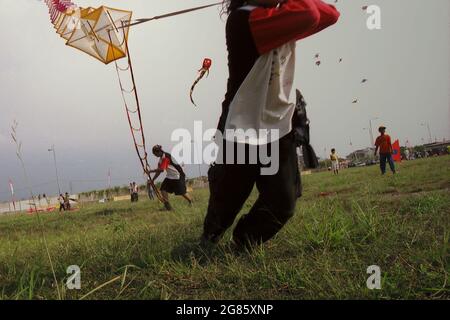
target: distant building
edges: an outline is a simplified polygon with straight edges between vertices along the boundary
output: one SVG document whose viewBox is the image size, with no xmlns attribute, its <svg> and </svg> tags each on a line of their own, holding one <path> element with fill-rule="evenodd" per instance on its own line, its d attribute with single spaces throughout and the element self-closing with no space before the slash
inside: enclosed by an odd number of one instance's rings
<svg viewBox="0 0 450 320">
<path fill-rule="evenodd" d="M 354 161 L 358 161 L 370 158 L 373 156 L 375 149 L 373 148 L 364 148 L 366 149 L 357 150 L 349 154 L 346 158 L 349 160 Z"/>
<path fill-rule="evenodd" d="M 430 154 L 438 154 L 447 153 L 450 146 L 450 140 L 445 140 L 445 141 L 426 144 L 423 145 L 424 151 Z"/>
</svg>

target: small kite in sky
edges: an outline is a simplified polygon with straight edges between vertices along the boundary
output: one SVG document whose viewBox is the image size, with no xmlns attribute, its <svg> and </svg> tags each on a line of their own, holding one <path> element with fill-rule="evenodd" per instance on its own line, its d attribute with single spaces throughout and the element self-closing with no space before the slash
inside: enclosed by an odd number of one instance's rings
<svg viewBox="0 0 450 320">
<path fill-rule="evenodd" d="M 199 72 L 199 76 L 198 77 L 193 84 L 190 91 L 190 99 L 192 103 L 195 107 L 196 105 L 193 99 L 193 92 L 195 88 L 198 83 L 205 75 L 205 73 L 208 78 L 209 74 L 209 71 L 212 65 L 212 60 L 208 58 L 205 58 L 202 65 L 201 69 L 197 72 Z"/>
</svg>

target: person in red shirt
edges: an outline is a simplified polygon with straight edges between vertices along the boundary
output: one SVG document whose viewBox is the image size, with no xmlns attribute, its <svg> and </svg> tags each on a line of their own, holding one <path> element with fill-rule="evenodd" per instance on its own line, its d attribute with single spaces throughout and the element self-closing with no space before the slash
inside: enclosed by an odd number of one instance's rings
<svg viewBox="0 0 450 320">
<path fill-rule="evenodd" d="M 376 149 L 375 150 L 375 157 L 379 149 L 380 157 L 380 168 L 383 175 L 386 173 L 386 162 L 388 162 L 391 170 L 394 175 L 396 172 L 395 165 L 392 156 L 393 150 L 390 136 L 385 133 L 387 127 L 381 126 L 379 128 L 380 136 L 378 136 L 375 142 Z"/>
<path fill-rule="evenodd" d="M 226 41 L 228 52 L 229 77 L 218 128 L 223 138 L 219 153 L 221 159 L 210 167 L 208 174 L 210 197 L 200 245 L 212 248 L 220 241 L 227 229 L 231 227 L 255 186 L 259 192 L 258 198 L 248 213 L 240 218 L 233 232 L 233 242 L 240 248 L 250 248 L 269 240 L 278 233 L 294 214 L 297 200 L 301 192 L 301 180 L 298 167 L 297 145 L 295 140 L 292 121 L 296 108 L 295 101 L 291 101 L 296 61 L 296 42 L 313 35 L 336 23 L 340 15 L 334 6 L 319 0 L 224 0 L 224 11 L 228 16 L 226 27 Z M 263 162 L 253 163 L 246 158 L 245 163 L 229 161 L 224 153 L 233 148 L 237 150 L 259 148 L 264 145 L 269 151 L 276 142 L 279 146 L 277 155 L 270 155 L 279 159 L 279 170 L 273 175 L 262 175 Z M 238 131 L 249 133 L 240 139 L 231 139 L 223 134 L 232 131 L 240 138 Z M 266 134 L 272 130 L 277 130 L 279 134 L 275 137 Z"/>
</svg>

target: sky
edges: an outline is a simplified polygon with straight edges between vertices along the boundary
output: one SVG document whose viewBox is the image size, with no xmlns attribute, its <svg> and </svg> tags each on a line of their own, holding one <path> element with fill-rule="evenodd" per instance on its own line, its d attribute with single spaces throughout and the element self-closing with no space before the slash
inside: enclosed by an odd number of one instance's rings
<svg viewBox="0 0 450 320">
<path fill-rule="evenodd" d="M 450 138 L 450 41 L 450 2 L 446 0 L 423 1 L 419 0 L 339 0 L 337 7 L 341 13 L 340 21 L 334 26 L 297 44 L 297 66 L 294 86 L 302 91 L 308 104 L 308 113 L 311 123 L 312 143 L 319 157 L 326 156 L 331 148 L 336 148 L 339 155 L 344 156 L 356 149 L 368 147 L 370 142 L 369 120 L 373 119 L 373 135 L 379 125 L 384 124 L 392 138 L 413 145 L 429 141 L 426 123 L 431 126 L 432 139 Z M 21 142 L 24 161 L 34 193 L 56 194 L 57 190 L 53 154 L 47 150 L 55 145 L 58 172 L 62 191 L 77 192 L 108 187 L 107 171 L 111 171 L 112 185 L 123 185 L 132 180 L 142 183 L 144 179 L 132 142 L 114 67 L 106 65 L 66 45 L 50 24 L 47 8 L 42 0 L 0 0 L 0 31 L 2 42 L 0 57 L 0 200 L 10 199 L 8 181 L 13 180 L 18 198 L 26 197 L 26 182 L 10 136 L 14 119 L 19 123 L 17 133 Z M 202 121 L 204 129 L 215 128 L 220 114 L 228 75 L 224 28 L 227 17 L 220 17 L 218 7 L 132 27 L 129 43 L 142 109 L 144 127 L 148 148 L 157 143 L 169 150 L 177 143 L 169 140 L 174 129 L 185 128 L 192 132 L 195 121 Z M 214 1 L 172 0 L 78 0 L 79 7 L 104 5 L 133 11 L 133 18 L 144 18 L 209 3 Z M 193 107 L 189 100 L 189 90 L 205 57 L 212 58 L 213 64 L 210 75 L 199 83 L 194 94 L 198 107 Z M 365 24 L 369 16 L 361 7 L 371 4 L 381 7 L 381 30 L 369 30 Z M 208 167 L 204 165 L 186 165 L 187 176 L 205 175 Z M 319 52 L 322 64 L 316 67 L 314 56 Z M 363 78 L 369 79 L 367 83 L 361 84 Z"/>
</svg>

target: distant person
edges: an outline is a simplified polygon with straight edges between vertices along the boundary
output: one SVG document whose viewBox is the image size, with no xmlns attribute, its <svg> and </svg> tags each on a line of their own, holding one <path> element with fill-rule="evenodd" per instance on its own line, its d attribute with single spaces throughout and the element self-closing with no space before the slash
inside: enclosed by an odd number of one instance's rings
<svg viewBox="0 0 450 320">
<path fill-rule="evenodd" d="M 379 150 L 380 156 L 380 168 L 383 176 L 386 172 L 386 162 L 388 162 L 391 170 L 394 175 L 396 172 L 395 165 L 392 156 L 393 150 L 390 136 L 385 133 L 387 127 L 380 126 L 378 130 L 380 134 L 377 138 L 375 142 L 376 148 L 374 154 L 377 155 L 377 151 Z"/>
<path fill-rule="evenodd" d="M 129 191 L 131 202 L 134 202 L 133 185 L 133 184 L 134 183 L 130 182 L 129 187 Z"/>
<path fill-rule="evenodd" d="M 185 178 L 185 174 L 182 168 L 169 153 L 163 151 L 162 147 L 159 144 L 153 147 L 152 151 L 155 156 L 160 158 L 158 164 L 158 168 L 149 172 L 151 173 L 155 173 L 153 180 L 154 181 L 158 178 L 161 173 L 165 171 L 166 173 L 166 177 L 163 182 L 161 186 L 161 194 L 165 201 L 165 206 L 167 210 L 171 210 L 171 206 L 169 202 L 169 198 L 168 194 L 174 194 L 182 197 L 187 200 L 190 205 L 192 205 L 192 200 L 187 191 Z"/>
<path fill-rule="evenodd" d="M 63 195 L 61 193 L 58 198 L 59 205 L 60 205 L 59 209 L 60 213 L 61 211 L 65 211 L 66 210 L 65 205 L 65 200 Z"/>
<path fill-rule="evenodd" d="M 43 196 L 42 196 L 45 201 L 46 201 L 47 206 L 51 205 L 50 204 L 50 202 L 46 195 L 47 194 L 43 194 Z"/>
<path fill-rule="evenodd" d="M 406 148 L 405 151 L 405 158 L 406 160 L 410 160 L 410 152 L 408 148 Z"/>
<path fill-rule="evenodd" d="M 339 158 L 337 154 L 336 155 L 336 151 L 333 147 L 331 150 L 330 158 L 332 166 L 332 170 L 335 175 L 339 174 Z"/>
<path fill-rule="evenodd" d="M 71 207 L 70 202 L 70 197 L 68 193 L 66 191 L 64 198 L 64 202 L 65 210 L 70 211 Z"/>
<path fill-rule="evenodd" d="M 138 202 L 138 196 L 139 188 L 137 184 L 135 183 L 137 182 L 133 182 L 133 192 L 134 202 Z"/>
<path fill-rule="evenodd" d="M 147 190 L 148 196 L 150 200 L 154 200 L 154 191 L 151 184 L 150 178 L 148 178 L 147 181 Z"/>
</svg>

